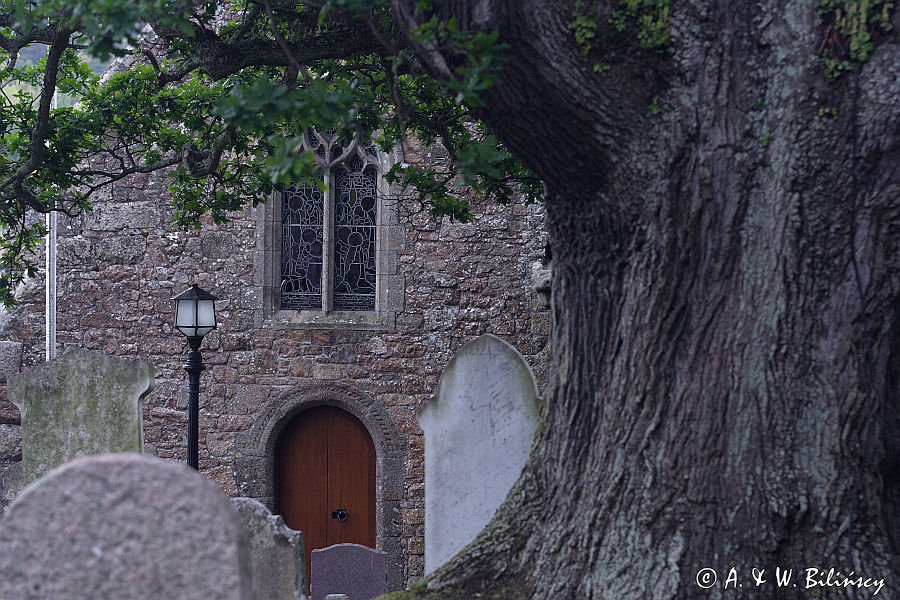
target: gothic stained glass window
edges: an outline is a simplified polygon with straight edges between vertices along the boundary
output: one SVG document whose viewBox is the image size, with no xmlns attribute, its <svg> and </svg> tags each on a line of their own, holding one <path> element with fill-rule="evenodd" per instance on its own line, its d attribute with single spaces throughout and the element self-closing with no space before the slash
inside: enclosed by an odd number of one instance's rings
<svg viewBox="0 0 900 600">
<path fill-rule="evenodd" d="M 310 129 L 301 141 L 305 149 L 314 152 L 323 173 L 323 186 L 293 186 L 282 191 L 282 250 L 280 308 L 290 310 L 376 311 L 376 303 L 377 159 L 377 151 L 374 145 L 365 146 L 355 141 L 339 141 L 334 131 L 318 132 Z"/>
<path fill-rule="evenodd" d="M 322 282 L 324 235 L 324 210 L 323 195 L 317 186 L 294 186 L 284 190 L 282 196 L 282 262 L 281 307 L 285 309 L 322 309 Z"/>
<path fill-rule="evenodd" d="M 334 190 L 335 212 L 334 257 L 334 309 L 339 310 L 351 310 L 370 311 L 375 309 L 375 296 L 376 176 L 374 167 L 363 168 L 362 160 L 355 158 L 336 169 Z"/>
</svg>

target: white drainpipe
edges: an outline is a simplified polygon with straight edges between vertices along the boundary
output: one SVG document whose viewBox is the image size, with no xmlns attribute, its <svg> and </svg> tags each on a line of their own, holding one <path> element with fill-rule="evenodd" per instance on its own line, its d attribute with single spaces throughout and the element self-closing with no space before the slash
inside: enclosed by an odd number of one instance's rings
<svg viewBox="0 0 900 600">
<path fill-rule="evenodd" d="M 46 214 L 46 224 L 47 234 L 45 238 L 46 283 L 45 296 L 45 319 L 46 341 L 45 357 L 46 361 L 52 360 L 57 354 L 56 334 L 57 326 L 57 218 L 57 212 L 53 211 Z M 55 110 L 58 106 L 58 99 L 55 93 L 51 104 Z"/>
<path fill-rule="evenodd" d="M 57 355 L 56 341 L 57 279 L 56 267 L 57 235 L 57 214 L 54 210 L 46 215 L 46 225 L 48 232 L 45 238 L 46 244 L 46 300 L 45 315 L 46 337 L 46 360 L 49 361 Z"/>
</svg>

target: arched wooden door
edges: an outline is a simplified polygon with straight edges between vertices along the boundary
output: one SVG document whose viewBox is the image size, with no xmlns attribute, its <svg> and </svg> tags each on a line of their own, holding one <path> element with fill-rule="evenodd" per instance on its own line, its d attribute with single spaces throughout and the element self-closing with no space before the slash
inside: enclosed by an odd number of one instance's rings
<svg viewBox="0 0 900 600">
<path fill-rule="evenodd" d="M 373 441 L 360 421 L 348 412 L 335 407 L 323 406 L 304 411 L 289 423 L 278 439 L 275 459 L 276 491 L 275 508 L 288 526 L 304 533 L 307 569 L 309 575 L 311 551 L 339 543 L 356 543 L 375 548 L 376 541 L 375 510 L 375 485 L 376 459 Z"/>
</svg>

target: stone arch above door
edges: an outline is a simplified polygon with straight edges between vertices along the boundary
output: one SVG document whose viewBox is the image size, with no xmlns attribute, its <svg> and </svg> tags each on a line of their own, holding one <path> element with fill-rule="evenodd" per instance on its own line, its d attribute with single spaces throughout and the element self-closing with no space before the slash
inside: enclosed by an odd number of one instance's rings
<svg viewBox="0 0 900 600">
<path fill-rule="evenodd" d="M 374 443 L 376 456 L 376 529 L 377 547 L 388 554 L 388 583 L 391 589 L 403 589 L 405 580 L 401 539 L 400 510 L 404 492 L 404 447 L 385 407 L 368 394 L 353 386 L 337 382 L 310 382 L 295 386 L 261 406 L 249 431 L 238 434 L 235 443 L 235 477 L 240 495 L 256 499 L 272 510 L 275 490 L 274 456 L 277 439 L 291 420 L 305 410 L 319 406 L 335 406 L 355 416 L 366 428 Z"/>
</svg>

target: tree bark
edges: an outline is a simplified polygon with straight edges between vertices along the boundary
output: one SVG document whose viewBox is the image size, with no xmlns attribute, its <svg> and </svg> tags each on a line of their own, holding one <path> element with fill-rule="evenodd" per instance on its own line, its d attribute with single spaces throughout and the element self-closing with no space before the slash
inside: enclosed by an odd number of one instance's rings
<svg viewBox="0 0 900 600">
<path fill-rule="evenodd" d="M 575 3 L 522 0 L 439 3 L 439 17 L 456 16 L 463 30 L 499 30 L 509 58 L 479 112 L 494 132 L 544 180 L 553 260 L 553 359 L 539 439 L 521 479 L 491 525 L 469 548 L 432 577 L 428 587 L 449 597 L 616 598 L 758 598 L 863 597 L 875 588 L 809 586 L 806 569 L 837 570 L 845 576 L 886 580 L 878 597 L 900 597 L 900 119 L 900 52 L 896 36 L 882 40 L 868 61 L 836 82 L 825 81 L 819 54 L 826 28 L 813 2 L 685 1 L 670 3 L 672 47 L 662 53 L 639 50 L 633 32 L 615 32 L 603 20 L 610 7 L 599 5 L 598 31 L 589 56 L 581 57 L 569 27 Z M 447 76 L 456 58 L 446 50 L 420 47 L 417 52 L 435 75 Z M 407 29 L 424 17 L 399 0 L 394 6 Z M 719 582 L 707 589 L 698 585 L 698 572 L 715 568 Z M 794 570 L 789 586 L 776 586 L 775 567 Z M 742 589 L 725 589 L 733 566 Z"/>
</svg>

